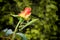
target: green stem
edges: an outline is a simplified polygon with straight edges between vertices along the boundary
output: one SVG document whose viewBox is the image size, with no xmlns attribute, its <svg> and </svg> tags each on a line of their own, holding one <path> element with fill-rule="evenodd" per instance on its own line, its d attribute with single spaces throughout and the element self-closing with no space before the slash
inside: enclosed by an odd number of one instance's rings
<svg viewBox="0 0 60 40">
<path fill-rule="evenodd" d="M 20 29 L 20 31 L 24 29 L 26 27 L 32 24 L 38 20 L 39 19 L 33 19 L 32 21 L 28 22 L 25 26 Z"/>
<path fill-rule="evenodd" d="M 14 40 L 17 29 L 19 25 L 20 24 L 24 21 L 21 21 L 24 19 L 20 18 L 20 20 L 16 26 L 15 31 L 14 29 L 13 35 L 11 40 Z"/>
</svg>

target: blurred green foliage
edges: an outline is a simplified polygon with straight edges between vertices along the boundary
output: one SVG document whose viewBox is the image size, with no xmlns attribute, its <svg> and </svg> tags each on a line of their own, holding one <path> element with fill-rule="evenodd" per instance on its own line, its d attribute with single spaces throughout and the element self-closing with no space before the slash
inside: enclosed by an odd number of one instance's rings
<svg viewBox="0 0 60 40">
<path fill-rule="evenodd" d="M 56 38 L 57 26 L 55 23 L 57 20 L 58 22 L 58 16 L 56 15 L 56 11 L 59 9 L 56 7 L 57 3 L 55 1 L 51 0 L 10 0 L 12 1 L 8 0 L 0 0 L 0 4 L 1 2 L 0 7 L 0 30 L 1 30 L 6 27 L 7 29 L 8 27 L 15 28 L 15 26 L 17 23 L 18 19 L 11 16 L 10 14 L 17 14 L 23 10 L 24 8 L 28 6 L 32 8 L 32 12 L 31 19 L 38 18 L 36 19 L 40 19 L 38 21 L 30 26 L 29 25 L 26 29 L 22 30 L 23 34 L 24 32 L 25 34 L 28 39 L 29 40 L 50 40 L 48 39 L 52 40 L 52 39 L 56 40 L 57 36 Z M 20 32 L 19 30 L 18 32 Z M 35 16 L 34 17 L 34 15 L 35 15 Z M 8 25 L 8 26 L 7 27 L 7 25 Z M 11 26 L 11 25 L 12 25 L 13 26 Z M 52 35 L 53 35 L 53 36 L 52 37 Z"/>
</svg>

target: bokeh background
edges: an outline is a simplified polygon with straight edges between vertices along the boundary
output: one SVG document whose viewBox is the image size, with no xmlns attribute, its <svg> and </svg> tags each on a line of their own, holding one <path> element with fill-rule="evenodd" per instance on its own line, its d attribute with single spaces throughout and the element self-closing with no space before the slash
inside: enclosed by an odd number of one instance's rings
<svg viewBox="0 0 60 40">
<path fill-rule="evenodd" d="M 59 12 L 60 8 L 60 0 L 0 0 L 0 30 L 1 31 L 6 28 L 11 29 L 14 31 L 16 25 L 18 21 L 18 19 L 14 17 L 13 18 L 10 14 L 16 15 L 21 12 L 24 8 L 28 6 L 32 8 L 31 14 L 32 13 L 30 18 L 32 19 L 36 19 L 36 18 L 40 20 L 37 21 L 33 24 L 27 27 L 21 31 L 21 32 L 25 34 L 28 40 L 59 40 L 60 38 L 60 34 L 59 36 L 60 32 L 59 29 L 60 31 L 60 14 L 59 16 L 60 12 L 59 14 L 60 10 Z M 3 37 L 0 38 L 1 39 L 6 40 L 2 38 L 4 38 L 4 36 L 1 32 L 0 33 L 0 36 L 3 36 Z M 18 32 L 20 32 L 19 29 Z M 7 38 L 8 40 L 8 37 Z"/>
</svg>

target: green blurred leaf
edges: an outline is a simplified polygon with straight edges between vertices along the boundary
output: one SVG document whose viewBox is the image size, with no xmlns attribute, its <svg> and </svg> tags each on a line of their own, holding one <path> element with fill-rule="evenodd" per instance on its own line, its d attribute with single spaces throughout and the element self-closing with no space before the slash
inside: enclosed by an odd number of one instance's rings
<svg viewBox="0 0 60 40">
<path fill-rule="evenodd" d="M 0 0 L 1 3 L 3 0 Z"/>
<path fill-rule="evenodd" d="M 39 19 L 33 19 L 33 20 L 29 22 L 22 28 L 21 29 L 21 30 L 30 25 L 37 21 Z"/>
</svg>

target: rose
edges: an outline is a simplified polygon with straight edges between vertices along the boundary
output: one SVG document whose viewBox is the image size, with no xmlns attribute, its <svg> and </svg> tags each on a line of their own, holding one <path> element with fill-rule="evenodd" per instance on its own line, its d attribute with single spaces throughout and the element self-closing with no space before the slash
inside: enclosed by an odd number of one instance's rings
<svg viewBox="0 0 60 40">
<path fill-rule="evenodd" d="M 23 19 L 27 20 L 31 14 L 31 8 L 29 7 L 27 7 L 24 9 L 25 10 L 18 14 L 19 16 L 25 18 Z"/>
</svg>

